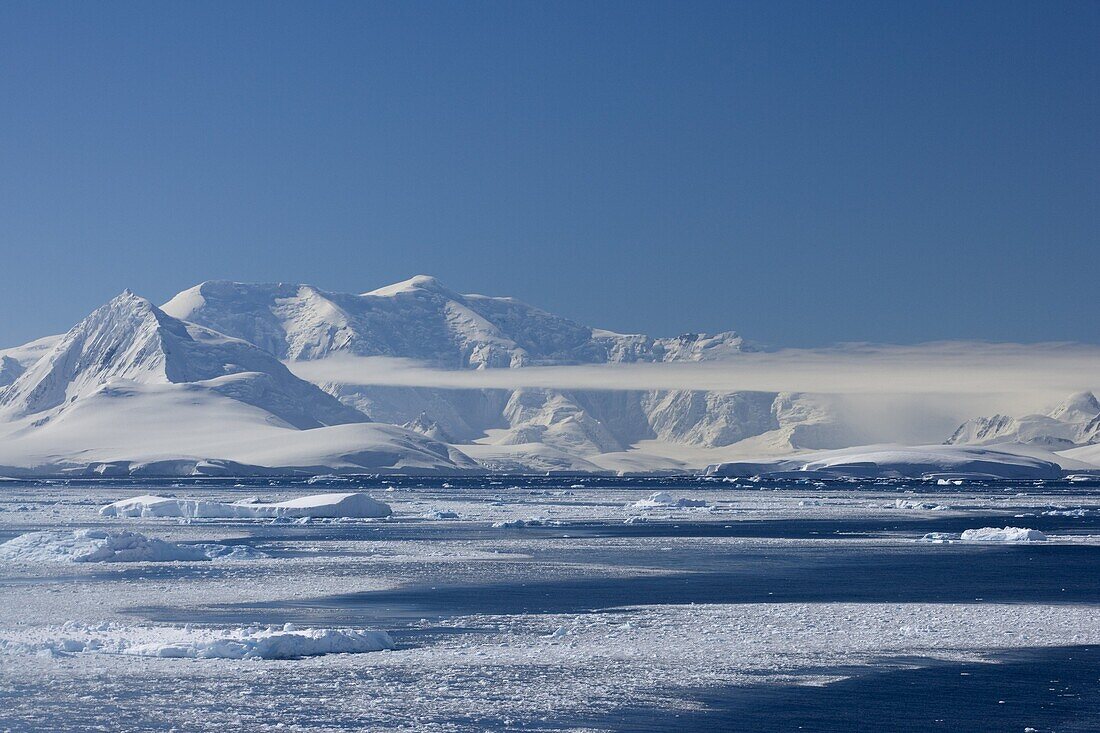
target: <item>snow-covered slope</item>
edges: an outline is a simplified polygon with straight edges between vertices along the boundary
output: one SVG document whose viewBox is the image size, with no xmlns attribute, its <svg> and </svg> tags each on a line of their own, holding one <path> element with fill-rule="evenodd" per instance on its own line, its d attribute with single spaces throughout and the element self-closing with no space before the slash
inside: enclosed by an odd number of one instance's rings
<svg viewBox="0 0 1100 733">
<path fill-rule="evenodd" d="M 368 470 L 453 470 L 475 466 L 460 451 L 396 426 L 366 424 L 370 418 L 289 372 L 279 360 L 254 345 L 169 316 L 144 299 L 127 291 L 98 309 L 57 340 L 8 385 L 0 389 L 0 464 L 7 471 L 53 472 L 59 470 L 186 472 L 190 470 L 245 470 L 249 467 Z"/>
<path fill-rule="evenodd" d="M 0 416 L 10 419 L 47 413 L 46 420 L 82 399 L 120 384 L 163 384 L 202 383 L 207 389 L 263 409 L 298 429 L 367 421 L 367 417 L 290 373 L 281 362 L 251 344 L 169 317 L 148 301 L 127 291 L 95 311 L 67 333 L 0 394 Z"/>
<path fill-rule="evenodd" d="M 17 472 L 225 472 L 259 470 L 444 471 L 486 469 L 518 471 L 680 470 L 747 457 L 764 460 L 776 470 L 804 470 L 809 461 L 785 463 L 789 455 L 896 439 L 866 426 L 865 415 L 880 425 L 903 421 L 884 406 L 853 406 L 834 396 L 799 392 L 724 389 L 489 387 L 468 387 L 449 378 L 516 376 L 519 372 L 491 370 L 582 365 L 579 370 L 617 372 L 617 364 L 738 360 L 754 349 L 733 332 L 662 339 L 593 329 L 512 299 L 452 292 L 432 277 L 422 276 L 362 294 L 331 293 L 308 285 L 207 282 L 180 293 L 160 308 L 128 292 L 111 301 L 65 334 L 0 352 L 0 468 Z M 1081 447 L 1100 440 L 1100 405 L 1091 393 L 1081 393 L 1041 416 L 976 418 L 963 424 L 943 447 L 902 455 L 897 447 L 869 447 L 873 460 L 836 454 L 841 469 L 886 472 L 958 470 L 971 473 L 988 464 L 1007 463 L 1003 471 L 1043 473 L 1055 459 L 1075 469 L 1100 459 Z M 422 387 L 301 380 L 287 368 L 332 356 L 356 364 L 394 363 L 389 357 L 453 372 Z M 929 435 L 900 439 L 925 442 L 946 431 L 940 422 Z M 528 384 L 490 379 L 476 384 Z M 713 369 L 707 365 L 664 369 Z M 811 470 L 834 471 L 832 463 Z M 1042 449 L 1062 451 L 1056 459 Z"/>
<path fill-rule="evenodd" d="M 0 368 L 0 420 L 17 426 L 6 450 L 7 465 L 17 465 L 19 451 L 46 465 L 75 450 L 86 459 L 134 468 L 183 456 L 205 462 L 312 465 L 337 460 L 314 445 L 301 456 L 272 437 L 261 444 L 279 447 L 280 455 L 256 455 L 243 435 L 231 441 L 207 441 L 202 416 L 223 423 L 277 420 L 279 427 L 310 429 L 375 419 L 405 427 L 436 456 L 442 443 L 465 445 L 488 466 L 570 470 L 595 468 L 584 457 L 628 451 L 635 442 L 650 439 L 718 446 L 783 428 L 774 406 L 777 394 L 735 393 L 521 390 L 447 390 L 323 384 L 325 392 L 292 376 L 279 361 L 315 360 L 335 354 L 400 357 L 453 369 L 620 362 L 699 361 L 736 357 L 747 346 L 732 332 L 661 339 L 589 328 L 512 299 L 455 293 L 433 278 L 421 276 L 360 295 L 333 293 L 304 285 L 207 282 L 179 294 L 160 310 L 129 292 L 109 303 L 65 335 L 5 352 Z M 123 405 L 156 406 L 159 414 L 173 413 L 171 440 L 146 410 L 121 422 L 142 427 L 141 433 L 126 436 L 126 450 L 114 450 L 121 431 L 116 413 Z M 469 468 L 465 454 L 454 450 L 441 454 L 459 468 Z M 326 444 L 350 451 L 354 446 L 328 436 Z M 244 415 L 242 404 L 259 409 L 258 415 Z"/>
<path fill-rule="evenodd" d="M 7 355 L 0 354 L 0 387 L 6 386 L 14 382 L 25 371 L 25 367 L 17 360 Z"/>
<path fill-rule="evenodd" d="M 35 340 L 22 346 L 0 350 L 0 389 L 11 384 L 55 345 L 62 336 L 50 336 Z"/>
<path fill-rule="evenodd" d="M 754 348 L 735 333 L 689 334 L 665 339 L 615 333 L 581 325 L 510 298 L 457 294 L 432 277 L 420 276 L 359 295 L 326 292 L 307 285 L 206 282 L 181 293 L 164 305 L 165 312 L 251 342 L 287 361 L 315 360 L 338 354 L 401 357 L 437 367 L 453 369 L 638 362 L 690 362 L 732 359 Z M 435 439 L 456 443 L 482 457 L 493 446 L 543 446 L 554 451 L 508 449 L 510 466 L 522 455 L 531 456 L 530 470 L 560 464 L 559 452 L 580 459 L 627 451 L 638 442 L 650 440 L 712 448 L 755 439 L 767 453 L 852 445 L 852 431 L 841 424 L 825 402 L 806 395 L 766 392 L 649 391 L 524 389 L 512 390 L 442 389 L 327 383 L 320 385 L 346 403 L 381 421 L 402 425 Z"/>
<path fill-rule="evenodd" d="M 5 357 L 16 362 L 25 368 L 33 364 L 56 345 L 63 335 L 53 335 L 40 338 L 17 347 L 0 349 L 0 357 Z"/>
<path fill-rule="evenodd" d="M 946 442 L 955 445 L 985 445 L 997 443 L 1014 442 L 1041 446 L 1054 450 L 1063 450 L 1100 441 L 1100 403 L 1092 392 L 1079 392 L 1070 396 L 1047 414 L 1033 414 L 1017 417 L 1002 415 L 974 418 L 962 424 Z"/>
<path fill-rule="evenodd" d="M 285 360 L 317 359 L 339 352 L 363 356 L 401 356 L 448 368 L 520 367 L 533 365 L 709 359 L 727 357 L 747 347 L 737 334 L 687 335 L 672 339 L 617 334 L 584 326 L 511 298 L 455 293 L 432 277 L 420 275 L 406 281 L 358 295 L 329 292 L 307 285 L 206 282 L 178 294 L 162 307 L 166 313 L 250 342 Z"/>
<path fill-rule="evenodd" d="M 1095 443 L 1057 452 L 1058 455 L 1064 458 L 1089 464 L 1093 467 L 1100 469 L 1100 443 Z"/>
<path fill-rule="evenodd" d="M 733 358 L 749 348 L 737 333 L 688 334 L 666 340 L 589 328 L 510 298 L 457 294 L 432 277 L 420 276 L 359 295 L 326 292 L 307 285 L 207 282 L 182 292 L 162 307 L 168 313 L 248 341 L 287 361 L 315 360 L 338 354 L 401 357 L 444 369 L 513 368 L 541 365 L 718 360 Z M 624 450 L 639 440 L 658 439 L 715 446 L 791 426 L 777 418 L 776 393 L 569 391 L 546 389 L 492 390 L 409 388 L 323 383 L 322 388 L 378 420 L 406 426 L 432 438 L 469 446 L 543 446 L 577 458 Z M 537 451 L 508 451 L 532 456 L 531 471 L 561 462 Z M 819 436 L 801 447 L 827 447 Z M 793 428 L 775 440 L 792 440 Z M 484 454 L 489 448 L 469 448 L 472 453 Z"/>
</svg>

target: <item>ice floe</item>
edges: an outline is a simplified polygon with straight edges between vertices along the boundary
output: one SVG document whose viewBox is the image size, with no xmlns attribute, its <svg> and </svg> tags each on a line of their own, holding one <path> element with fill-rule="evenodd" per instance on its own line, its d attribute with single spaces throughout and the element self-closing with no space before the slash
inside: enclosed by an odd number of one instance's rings
<svg viewBox="0 0 1100 733">
<path fill-rule="evenodd" d="M 960 536 L 961 541 L 976 542 L 1013 543 L 1047 541 L 1048 537 L 1041 531 L 1026 528 L 1008 527 L 1001 528 L 985 527 L 985 528 L 965 530 Z"/>
<path fill-rule="evenodd" d="M 561 526 L 563 523 L 559 521 L 534 518 L 526 519 L 503 520 L 492 523 L 492 528 L 516 528 L 545 526 Z"/>
<path fill-rule="evenodd" d="M 142 495 L 108 504 L 100 509 L 100 515 L 107 517 L 156 517 L 249 519 L 254 518 L 382 518 L 393 514 L 389 504 L 375 500 L 363 492 L 312 495 L 276 503 L 261 503 L 255 499 L 232 503 Z"/>
<path fill-rule="evenodd" d="M 268 557 L 263 553 L 246 546 L 207 544 L 182 545 L 128 531 L 110 531 L 95 529 L 82 529 L 71 531 L 42 531 L 23 534 L 0 545 L 0 561 L 12 563 L 21 562 L 149 562 L 204 561 L 213 559 L 242 560 Z"/>
<path fill-rule="evenodd" d="M 79 654 L 115 654 L 167 658 L 220 659 L 291 659 L 321 655 L 363 653 L 392 649 L 395 643 L 387 632 L 347 628 L 299 628 L 292 624 L 282 626 L 219 628 L 176 627 L 172 626 L 142 627 L 108 623 L 95 625 L 69 623 L 62 626 L 39 630 L 31 639 L 0 639 L 0 652 L 8 654 L 42 654 L 56 656 Z"/>
<path fill-rule="evenodd" d="M 109 532 L 102 530 L 86 529 L 68 532 L 64 531 L 33 532 L 21 535 L 0 545 L 0 560 L 7 562 L 131 562 L 152 561 L 156 562 L 206 560 L 210 559 L 201 547 L 179 545 L 133 532 Z"/>
<path fill-rule="evenodd" d="M 897 509 L 919 510 L 938 511 L 945 510 L 949 507 L 939 504 L 901 499 L 896 499 L 893 506 Z"/>
<path fill-rule="evenodd" d="M 652 493 L 648 498 L 634 502 L 631 507 L 637 509 L 664 509 L 687 508 L 703 508 L 709 506 L 705 500 L 697 500 L 684 498 L 676 499 L 666 492 L 661 491 Z"/>
<path fill-rule="evenodd" d="M 1042 516 L 1060 516 L 1081 518 L 1088 516 L 1088 511 L 1082 508 L 1081 508 L 1071 510 L 1057 509 L 1041 512 Z"/>
<path fill-rule="evenodd" d="M 1050 538 L 1041 531 L 1027 528 L 1009 527 L 1000 528 L 990 527 L 966 530 L 960 534 L 947 532 L 933 532 L 925 534 L 921 539 L 922 542 L 941 544 L 950 543 L 958 541 L 977 543 L 1020 543 L 1047 542 Z"/>
</svg>

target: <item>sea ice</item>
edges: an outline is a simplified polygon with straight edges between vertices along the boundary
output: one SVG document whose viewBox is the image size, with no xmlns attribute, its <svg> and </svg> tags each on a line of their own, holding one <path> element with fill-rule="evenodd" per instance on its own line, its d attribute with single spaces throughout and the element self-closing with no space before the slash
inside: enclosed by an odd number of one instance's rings
<svg viewBox="0 0 1100 733">
<path fill-rule="evenodd" d="M 661 509 L 684 508 L 699 508 L 709 506 L 705 500 L 696 500 L 684 498 L 676 499 L 666 492 L 660 491 L 652 494 L 647 498 L 633 503 L 631 506 L 636 509 Z"/>
<path fill-rule="evenodd" d="M 258 630 L 242 629 L 236 633 L 209 639 L 199 639 L 180 642 L 157 642 L 129 647 L 124 653 L 142 656 L 181 658 L 264 659 L 289 659 L 330 654 L 363 653 L 394 648 L 393 640 L 386 632 L 349 629 L 325 629 Z"/>
<path fill-rule="evenodd" d="M 363 493 L 331 493 L 307 496 L 278 503 L 260 503 L 253 499 L 232 503 L 225 503 L 201 500 L 169 498 L 152 495 L 144 495 L 112 503 L 101 508 L 100 515 L 110 517 L 174 517 L 197 518 L 302 518 L 383 518 L 393 513 L 389 505 L 378 501 Z"/>
<path fill-rule="evenodd" d="M 292 624 L 271 627 L 207 628 L 162 626 L 158 627 L 128 626 L 110 623 L 90 625 L 70 622 L 62 626 L 39 631 L 22 640 L 8 639 L 0 640 L 0 651 L 9 654 L 48 654 L 58 656 L 77 654 L 103 654 L 174 658 L 221 659 L 290 659 L 331 654 L 362 653 L 392 649 L 395 643 L 387 632 L 347 628 L 298 628 Z"/>
<path fill-rule="evenodd" d="M 0 545 L 0 560 L 8 562 L 138 562 L 205 561 L 221 553 L 225 546 L 192 546 L 180 545 L 128 531 L 114 532 L 91 529 L 70 531 L 46 531 L 23 534 Z"/>
<path fill-rule="evenodd" d="M 930 510 L 934 510 L 938 511 L 947 509 L 947 506 L 923 502 L 901 499 L 896 499 L 894 503 L 894 508 L 901 509 Z"/>
<path fill-rule="evenodd" d="M 1088 511 L 1082 508 L 1070 510 L 1059 510 L 1061 509 L 1050 510 L 1042 512 L 1042 516 L 1055 516 L 1078 517 L 1078 518 L 1088 516 Z"/>
<path fill-rule="evenodd" d="M 656 492 L 646 499 L 640 500 L 631 505 L 635 508 L 667 508 L 675 505 L 675 501 L 671 495 L 666 492 Z"/>
<path fill-rule="evenodd" d="M 542 526 L 551 523 L 541 519 L 532 518 L 528 519 L 503 520 L 492 523 L 491 528 L 518 528 L 538 526 Z M 554 523 L 555 525 L 561 523 Z"/>
<path fill-rule="evenodd" d="M 1040 531 L 1026 528 L 1009 527 L 999 528 L 988 527 L 977 529 L 963 531 L 960 537 L 961 541 L 1011 543 L 1048 541 L 1048 537 Z"/>
</svg>

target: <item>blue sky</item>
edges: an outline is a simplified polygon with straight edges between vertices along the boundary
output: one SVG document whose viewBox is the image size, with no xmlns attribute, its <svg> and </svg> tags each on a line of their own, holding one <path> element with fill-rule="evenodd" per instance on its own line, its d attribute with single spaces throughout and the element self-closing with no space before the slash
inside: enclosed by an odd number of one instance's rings
<svg viewBox="0 0 1100 733">
<path fill-rule="evenodd" d="M 759 341 L 799 347 L 854 340 L 904 343 L 949 338 L 1100 341 L 1097 288 L 1100 230 L 1100 3 L 785 3 L 534 3 L 4 2 L 0 18 L 0 346 L 63 330 L 126 286 L 159 302 L 203 279 L 302 281 L 335 290 L 362 292 L 419 273 L 435 274 L 456 290 L 512 295 L 595 326 L 660 335 L 733 328 Z"/>
</svg>

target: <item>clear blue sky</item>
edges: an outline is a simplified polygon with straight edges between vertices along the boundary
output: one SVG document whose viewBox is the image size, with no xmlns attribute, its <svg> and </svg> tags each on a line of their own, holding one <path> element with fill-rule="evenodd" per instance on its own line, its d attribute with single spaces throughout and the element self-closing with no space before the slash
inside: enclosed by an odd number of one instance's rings
<svg viewBox="0 0 1100 733">
<path fill-rule="evenodd" d="M 203 279 L 304 281 L 334 290 L 363 291 L 419 273 L 435 274 L 456 290 L 514 295 L 591 325 L 660 335 L 729 328 L 776 345 L 812 345 L 848 340 L 907 342 L 946 338 L 1100 341 L 1100 2 L 685 2 L 653 3 L 13 2 L 0 3 L 0 346 L 63 330 L 125 286 L 159 301 Z"/>
</svg>

